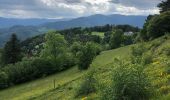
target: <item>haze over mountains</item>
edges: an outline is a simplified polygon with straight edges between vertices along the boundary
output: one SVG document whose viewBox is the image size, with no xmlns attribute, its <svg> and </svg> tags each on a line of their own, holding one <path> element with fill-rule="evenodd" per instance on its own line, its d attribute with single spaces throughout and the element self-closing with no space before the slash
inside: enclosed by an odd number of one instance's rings
<svg viewBox="0 0 170 100">
<path fill-rule="evenodd" d="M 46 19 L 34 18 L 26 19 L 12 18 L 6 18 L 0 17 L 0 28 L 6 28 L 11 27 L 15 25 L 22 25 L 27 26 L 32 25 L 30 26 L 35 26 L 45 23 L 50 22 L 63 21 L 70 20 L 68 19 Z"/>
<path fill-rule="evenodd" d="M 58 30 L 66 29 L 76 27 L 84 27 L 99 26 L 107 24 L 113 24 L 117 25 L 128 24 L 133 26 L 142 27 L 147 17 L 145 16 L 132 16 L 134 15 L 128 16 L 115 14 L 113 15 L 105 15 L 97 14 L 95 15 L 90 16 L 86 17 L 82 17 L 73 19 L 16 19 L 4 18 L 0 18 L 0 46 L 4 46 L 2 45 L 8 40 L 12 33 L 16 33 L 21 40 L 23 40 L 29 37 L 30 37 L 44 33 L 51 29 Z M 9 28 L 4 28 L 4 27 L 8 27 Z"/>
</svg>

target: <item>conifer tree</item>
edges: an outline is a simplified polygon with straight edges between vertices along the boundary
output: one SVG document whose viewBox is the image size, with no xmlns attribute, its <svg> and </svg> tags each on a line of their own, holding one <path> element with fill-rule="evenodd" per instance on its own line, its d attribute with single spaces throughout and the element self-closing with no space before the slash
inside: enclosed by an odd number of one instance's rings
<svg viewBox="0 0 170 100">
<path fill-rule="evenodd" d="M 5 45 L 3 51 L 2 56 L 1 60 L 2 58 L 2 63 L 6 65 L 7 64 L 13 64 L 21 60 L 21 52 L 20 41 L 18 40 L 16 35 L 14 34 L 13 33 L 10 39 Z"/>
</svg>

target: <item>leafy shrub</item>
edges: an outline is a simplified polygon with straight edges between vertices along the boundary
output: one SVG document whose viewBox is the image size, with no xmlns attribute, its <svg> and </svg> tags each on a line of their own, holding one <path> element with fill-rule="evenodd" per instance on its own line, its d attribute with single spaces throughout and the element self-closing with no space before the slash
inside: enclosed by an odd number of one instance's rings
<svg viewBox="0 0 170 100">
<path fill-rule="evenodd" d="M 97 91 L 99 94 L 98 98 L 100 99 L 98 100 L 112 100 L 113 98 L 113 93 L 112 95 L 113 91 L 111 84 L 112 81 L 108 80 L 110 79 L 103 79 L 103 81 L 97 81 L 97 90 L 99 91 Z M 111 79 L 110 76 L 109 78 Z"/>
<path fill-rule="evenodd" d="M 117 31 L 113 32 L 110 38 L 109 44 L 112 50 L 113 49 L 120 47 L 123 40 L 123 31 L 121 30 L 115 30 Z"/>
<path fill-rule="evenodd" d="M 8 85 L 8 76 L 5 72 L 1 71 L 0 72 L 0 89 L 6 88 Z"/>
<path fill-rule="evenodd" d="M 144 45 L 145 44 L 140 44 L 136 46 L 133 46 L 131 49 L 131 59 L 132 63 L 141 63 L 143 54 L 145 53 L 147 49 Z"/>
<path fill-rule="evenodd" d="M 162 51 L 165 55 L 170 56 L 170 46 L 167 46 L 163 48 Z"/>
<path fill-rule="evenodd" d="M 149 52 L 150 53 L 145 53 L 142 57 L 142 63 L 145 65 L 152 63 L 153 57 L 151 53 Z"/>
<path fill-rule="evenodd" d="M 145 51 L 146 51 L 146 46 L 145 48 L 144 44 L 140 44 L 131 48 L 131 52 L 133 56 L 142 56 Z"/>
<path fill-rule="evenodd" d="M 163 94 L 168 94 L 170 91 L 170 86 L 163 86 L 158 90 Z"/>
<path fill-rule="evenodd" d="M 78 66 L 80 70 L 83 70 L 88 69 L 91 63 L 95 56 L 99 54 L 101 50 L 100 46 L 98 44 L 91 42 L 87 42 L 86 44 L 81 51 L 80 55 L 79 60 Z"/>
<path fill-rule="evenodd" d="M 77 90 L 76 93 L 76 97 L 80 96 L 84 96 L 94 92 L 96 91 L 95 85 L 96 83 L 96 81 L 94 77 L 94 71 L 89 71 L 91 72 L 88 72 L 86 76 L 85 76 L 83 81 L 82 82 L 80 86 Z"/>
<path fill-rule="evenodd" d="M 139 100 L 149 100 L 149 99 L 151 95 L 151 87 L 150 82 L 146 74 L 145 74 L 143 66 L 139 65 L 140 64 L 135 64 L 127 63 L 117 60 L 116 61 L 114 64 L 113 74 L 112 79 L 112 83 L 110 87 L 108 87 L 112 89 L 105 89 L 106 91 L 106 93 L 103 93 L 104 95 L 101 94 L 102 100 L 106 100 L 106 99 L 103 98 L 107 98 L 107 100 L 134 100 L 138 99 Z M 111 98 L 108 98 L 109 97 Z"/>
<path fill-rule="evenodd" d="M 159 15 L 154 17 L 149 21 L 149 25 L 147 27 L 147 36 L 151 39 L 152 39 L 165 35 L 166 32 L 170 32 L 170 23 L 169 25 L 170 21 L 170 12 L 168 11 L 169 12 L 162 13 Z"/>
<path fill-rule="evenodd" d="M 77 53 L 81 51 L 83 46 L 78 42 L 74 42 L 71 46 L 70 48 L 72 53 L 77 57 Z"/>
<path fill-rule="evenodd" d="M 155 41 L 151 43 L 151 47 L 150 48 L 154 50 L 154 49 L 159 47 L 162 43 L 163 41 L 158 40 L 156 41 Z"/>
<path fill-rule="evenodd" d="M 74 60 L 72 63 L 72 58 L 68 57 L 70 56 L 64 56 L 68 59 L 61 59 L 62 61 L 66 61 L 65 63 L 63 62 L 59 62 L 59 59 L 58 62 L 54 62 L 48 59 L 39 58 L 35 58 L 30 60 L 27 60 L 13 64 L 10 64 L 6 66 L 1 70 L 3 70 L 5 74 L 1 74 L 3 75 L 7 75 L 9 81 L 8 81 L 10 85 L 22 83 L 28 81 L 33 80 L 37 78 L 46 76 L 63 70 L 67 69 L 73 65 L 74 64 Z M 61 65 L 55 66 L 58 65 L 53 63 L 58 63 Z"/>
</svg>

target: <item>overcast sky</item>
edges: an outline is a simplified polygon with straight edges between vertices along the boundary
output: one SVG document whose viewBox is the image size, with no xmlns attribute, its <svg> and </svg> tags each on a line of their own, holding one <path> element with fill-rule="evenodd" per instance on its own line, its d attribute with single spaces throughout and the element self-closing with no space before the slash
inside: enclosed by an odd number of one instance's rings
<svg viewBox="0 0 170 100">
<path fill-rule="evenodd" d="M 156 8 L 157 4 L 161 2 L 161 0 L 0 0 L 0 17 L 20 18 L 71 18 L 75 17 L 86 16 L 96 14 L 114 14 L 133 15 L 142 15 L 155 14 L 159 12 L 158 8 L 157 7 Z"/>
</svg>

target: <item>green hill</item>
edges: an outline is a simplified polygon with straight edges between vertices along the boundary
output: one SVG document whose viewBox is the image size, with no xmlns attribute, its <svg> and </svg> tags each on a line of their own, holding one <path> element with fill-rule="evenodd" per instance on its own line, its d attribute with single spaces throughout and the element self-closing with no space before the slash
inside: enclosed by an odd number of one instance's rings
<svg viewBox="0 0 170 100">
<path fill-rule="evenodd" d="M 75 97 L 75 91 L 77 87 L 79 87 L 80 81 L 81 83 L 82 78 L 86 72 L 87 71 L 79 71 L 76 66 L 72 68 L 67 70 L 58 74 L 57 74 L 47 77 L 30 82 L 12 87 L 4 90 L 0 91 L 0 99 L 3 100 L 75 100 L 79 100 L 84 97 L 76 98 Z M 168 100 L 168 93 L 170 93 L 169 78 L 170 77 L 169 73 L 165 74 L 166 72 L 169 65 L 167 64 L 168 66 L 165 66 L 165 63 L 168 63 L 169 59 L 169 56 L 166 56 L 165 50 L 163 50 L 167 47 L 170 47 L 170 38 L 165 36 L 158 39 L 151 41 L 152 42 L 143 43 L 147 48 L 146 54 L 150 52 L 153 57 L 153 62 L 148 64 L 146 69 L 151 76 L 156 78 L 153 81 L 154 86 L 156 86 L 157 91 L 161 92 L 160 93 L 165 95 L 163 99 L 164 100 Z M 132 46 L 136 46 L 138 44 L 136 44 L 134 45 L 127 46 L 112 50 L 102 52 L 99 56 L 96 57 L 91 65 L 91 68 L 95 68 L 96 70 L 97 75 L 100 79 L 97 81 L 103 81 L 107 79 L 111 72 L 111 68 L 110 66 L 116 57 L 122 60 L 129 60 L 131 52 L 131 48 Z M 97 92 L 91 94 L 87 96 L 88 100 L 95 100 L 99 97 Z M 54 87 L 54 79 L 55 81 L 55 90 Z"/>
</svg>

